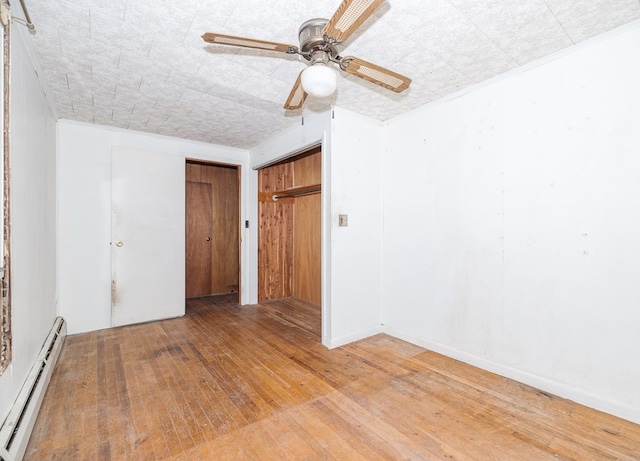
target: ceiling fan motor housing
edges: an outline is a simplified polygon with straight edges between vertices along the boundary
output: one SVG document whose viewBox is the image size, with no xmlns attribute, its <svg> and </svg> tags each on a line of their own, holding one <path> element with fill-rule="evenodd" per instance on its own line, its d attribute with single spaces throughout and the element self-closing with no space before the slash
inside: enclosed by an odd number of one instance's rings
<svg viewBox="0 0 640 461">
<path fill-rule="evenodd" d="M 315 18 L 305 22 L 300 26 L 298 36 L 300 45 L 300 49 L 304 54 L 305 59 L 310 60 L 314 51 L 324 51 L 328 53 L 332 56 L 337 56 L 337 51 L 335 46 L 331 46 L 325 41 L 323 31 L 328 21 L 327 19 L 319 18 Z"/>
</svg>

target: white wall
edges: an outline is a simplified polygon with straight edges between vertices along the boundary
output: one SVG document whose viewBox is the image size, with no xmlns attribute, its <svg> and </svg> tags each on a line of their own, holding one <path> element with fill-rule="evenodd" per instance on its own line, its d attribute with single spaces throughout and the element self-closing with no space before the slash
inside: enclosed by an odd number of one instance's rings
<svg viewBox="0 0 640 461">
<path fill-rule="evenodd" d="M 334 347 L 381 332 L 382 322 L 382 152 L 380 122 L 336 107 L 332 122 L 331 145 L 331 337 L 330 347 Z M 338 214 L 347 214 L 349 227 L 338 227 Z"/>
<path fill-rule="evenodd" d="M 113 146 L 177 155 L 188 158 L 240 165 L 242 172 L 241 188 L 242 192 L 241 219 L 245 221 L 249 196 L 246 192 L 250 174 L 248 151 L 173 138 L 66 121 L 58 121 L 58 243 L 59 313 L 68 321 L 68 333 L 72 334 L 111 327 L 111 252 L 110 248 L 111 230 L 111 151 Z M 245 302 L 254 295 L 256 283 L 249 279 L 249 268 L 255 263 L 251 260 L 247 244 L 251 230 L 243 229 L 241 288 L 241 299 Z"/>
<path fill-rule="evenodd" d="M 13 354 L 12 362 L 0 378 L 0 422 L 5 419 L 43 344 L 56 316 L 55 291 L 56 287 L 55 212 L 56 179 L 55 174 L 55 122 L 41 88 L 29 53 L 30 39 L 22 26 L 14 24 L 12 28 L 11 45 L 10 145 L 11 161 L 11 279 Z"/>
<path fill-rule="evenodd" d="M 389 121 L 384 128 L 384 324 L 390 333 L 504 375 L 640 423 L 640 368 L 638 364 L 640 312 L 640 115 L 640 23 L 635 23 L 555 57 L 546 63 Z"/>
</svg>

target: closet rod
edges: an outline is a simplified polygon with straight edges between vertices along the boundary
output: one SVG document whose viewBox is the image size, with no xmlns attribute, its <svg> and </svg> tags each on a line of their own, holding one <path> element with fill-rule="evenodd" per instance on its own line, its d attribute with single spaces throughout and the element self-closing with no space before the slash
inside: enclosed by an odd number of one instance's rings
<svg viewBox="0 0 640 461">
<path fill-rule="evenodd" d="M 313 194 L 321 191 L 321 188 L 317 188 L 315 189 L 290 193 L 289 194 L 275 195 L 272 196 L 273 201 L 276 201 L 280 198 L 294 197 L 299 196 Z"/>
</svg>

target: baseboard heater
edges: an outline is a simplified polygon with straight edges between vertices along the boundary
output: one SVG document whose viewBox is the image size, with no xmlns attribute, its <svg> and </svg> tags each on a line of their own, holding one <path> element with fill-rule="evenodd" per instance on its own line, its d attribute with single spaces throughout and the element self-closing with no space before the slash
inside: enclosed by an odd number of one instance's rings
<svg viewBox="0 0 640 461">
<path fill-rule="evenodd" d="M 0 461 L 20 461 L 23 457 L 50 379 L 63 345 L 66 334 L 66 323 L 62 317 L 57 317 L 49 334 L 10 412 L 0 430 Z"/>
</svg>

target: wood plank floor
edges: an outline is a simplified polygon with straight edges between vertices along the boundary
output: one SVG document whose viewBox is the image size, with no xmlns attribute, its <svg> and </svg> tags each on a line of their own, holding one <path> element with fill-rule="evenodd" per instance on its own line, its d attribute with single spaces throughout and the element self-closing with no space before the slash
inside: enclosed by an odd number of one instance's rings
<svg viewBox="0 0 640 461">
<path fill-rule="evenodd" d="M 640 426 L 500 377 L 382 334 L 341 348 L 328 350 L 321 345 L 319 308 L 291 299 L 240 307 L 227 296 L 189 300 L 186 317 L 68 337 L 41 410 L 25 458 L 29 460 L 244 460 L 382 460 L 395 459 L 428 460 L 640 460 Z"/>
</svg>

